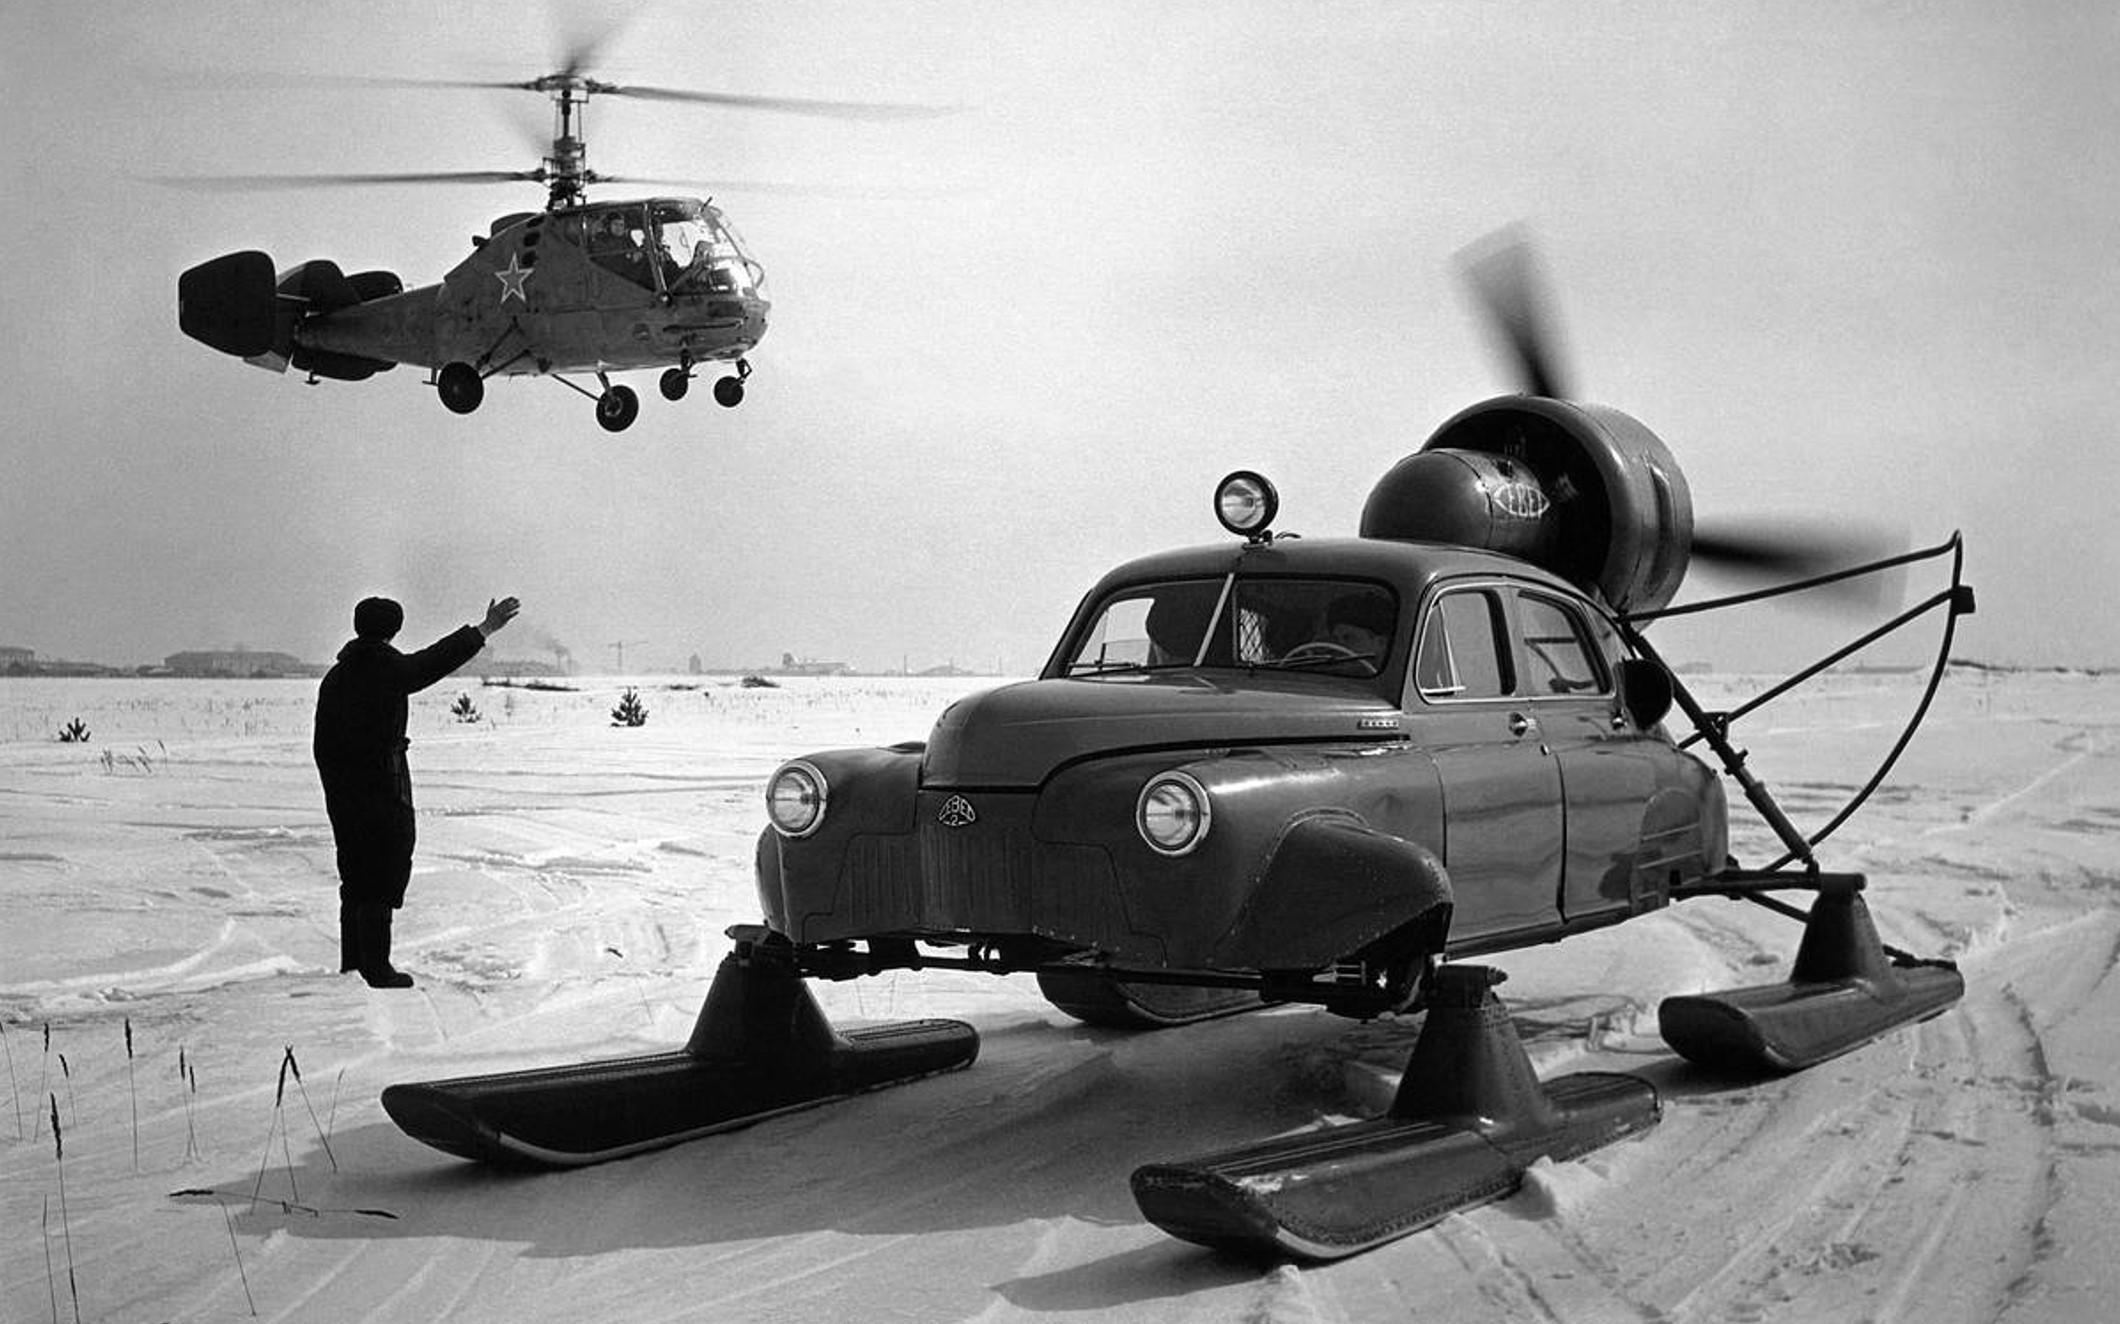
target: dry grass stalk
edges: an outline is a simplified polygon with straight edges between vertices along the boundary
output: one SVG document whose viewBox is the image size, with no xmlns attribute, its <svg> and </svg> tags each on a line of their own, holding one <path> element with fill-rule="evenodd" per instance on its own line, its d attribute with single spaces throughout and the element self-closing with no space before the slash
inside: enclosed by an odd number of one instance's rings
<svg viewBox="0 0 2120 1324">
<path fill-rule="evenodd" d="M 139 1132 L 133 1038 L 130 1020 L 128 1016 L 124 1020 L 124 1038 L 126 1054 L 132 1137 L 132 1170 L 136 1176 L 139 1168 Z"/>
<path fill-rule="evenodd" d="M 51 1035 L 49 1021 L 42 1023 L 42 1041 L 43 1045 L 37 1094 L 45 1094 L 47 1090 Z M 32 1139 L 41 1134 L 42 1112 L 38 1109 L 35 1124 L 32 1130 Z"/>
<path fill-rule="evenodd" d="M 179 1055 L 179 1074 L 181 1086 L 185 1091 L 184 1099 L 187 1129 L 186 1148 L 184 1158 L 186 1162 L 199 1156 L 195 1127 L 194 1102 L 196 1091 L 196 1068 L 187 1062 L 185 1047 L 180 1044 Z"/>
<path fill-rule="evenodd" d="M 285 1064 L 292 1074 L 307 1111 L 334 1173 L 339 1170 L 324 1127 L 319 1121 L 302 1080 L 300 1070 L 290 1044 L 285 1051 Z"/>
<path fill-rule="evenodd" d="M 17 1123 L 18 1141 L 24 1138 L 19 1092 L 12 1055 L 11 1042 L 7 1039 L 4 1021 L 0 1023 L 0 1049 L 4 1049 L 11 1090 L 11 1107 Z"/>
<path fill-rule="evenodd" d="M 80 1311 L 78 1288 L 71 1242 L 70 1227 L 63 1162 L 63 1141 L 57 1105 L 56 1095 L 50 1095 L 51 1120 L 54 1132 L 55 1155 L 62 1215 L 62 1228 L 68 1272 L 69 1289 L 75 1323 L 80 1324 Z"/>
<path fill-rule="evenodd" d="M 250 1313 L 254 1318 L 257 1314 L 255 1303 L 247 1282 L 247 1274 L 243 1266 L 231 1216 L 225 1204 L 217 1199 L 216 1203 L 224 1215 L 224 1221 L 230 1241 L 232 1253 L 239 1273 L 239 1277 Z"/>
</svg>

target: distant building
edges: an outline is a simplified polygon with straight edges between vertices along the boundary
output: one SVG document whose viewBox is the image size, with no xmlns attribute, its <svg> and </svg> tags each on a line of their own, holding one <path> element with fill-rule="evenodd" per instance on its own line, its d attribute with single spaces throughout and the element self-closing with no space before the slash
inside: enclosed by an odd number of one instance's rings
<svg viewBox="0 0 2120 1324">
<path fill-rule="evenodd" d="M 101 664 L 70 661 L 51 658 L 40 659 L 33 649 L 10 646 L 0 646 L 0 674 L 15 676 L 60 677 L 108 676 L 122 674 L 119 669 Z"/>
<path fill-rule="evenodd" d="M 163 669 L 169 675 L 181 677 L 200 677 L 271 678 L 315 676 L 321 673 L 321 669 L 282 652 L 244 650 L 238 649 L 182 652 L 165 656 Z"/>
<path fill-rule="evenodd" d="M 800 659 L 791 653 L 784 653 L 780 667 L 773 669 L 771 674 L 802 676 L 841 676 L 851 674 L 851 666 L 844 662 Z"/>
<path fill-rule="evenodd" d="M 552 677 L 566 674 L 556 662 L 525 658 L 497 658 L 488 650 L 481 653 L 462 669 L 467 674 L 480 677 Z"/>
</svg>

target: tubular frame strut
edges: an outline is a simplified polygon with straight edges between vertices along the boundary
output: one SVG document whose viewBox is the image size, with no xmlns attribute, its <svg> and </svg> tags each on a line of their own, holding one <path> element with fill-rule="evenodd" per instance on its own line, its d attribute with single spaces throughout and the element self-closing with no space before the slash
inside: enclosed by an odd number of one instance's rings
<svg viewBox="0 0 2120 1324">
<path fill-rule="evenodd" d="M 1695 734 L 1679 741 L 1680 749 L 1704 741 L 1785 848 L 1783 854 L 1763 870 L 1727 870 L 1710 883 L 1685 894 L 1738 896 L 1792 918 L 1807 920 L 1809 913 L 1769 895 L 1774 890 L 1815 890 L 1842 876 L 1822 874 L 1813 851 L 1861 807 L 1887 777 L 1928 712 L 1949 662 L 1957 618 L 1975 611 L 1974 591 L 1963 582 L 1963 535 L 1955 533 L 1938 545 L 1782 586 L 1650 612 L 1621 615 L 1614 621 L 1623 638 L 1642 656 L 1658 663 L 1671 677 L 1674 701 L 1695 727 Z M 1938 647 L 1922 697 L 1901 733 L 1867 781 L 1821 828 L 1807 836 L 1795 826 L 1747 764 L 1748 754 L 1730 742 L 1731 724 L 1939 607 L 1946 609 Z M 1750 603 L 1877 573 L 1949 554 L 1950 586 L 1797 672 L 1735 709 L 1712 712 L 1704 709 L 1642 635 L 1639 623 Z M 1915 962 L 1909 954 L 1886 947 L 1894 961 Z M 1802 878 L 1783 872 L 1796 862 L 1803 866 Z"/>
</svg>

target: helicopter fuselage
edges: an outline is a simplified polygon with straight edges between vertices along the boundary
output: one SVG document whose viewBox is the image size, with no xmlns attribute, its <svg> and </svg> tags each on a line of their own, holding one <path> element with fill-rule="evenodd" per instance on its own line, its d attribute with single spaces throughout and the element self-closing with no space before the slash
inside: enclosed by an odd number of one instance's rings
<svg viewBox="0 0 2120 1324">
<path fill-rule="evenodd" d="M 765 333 L 770 304 L 763 292 L 763 269 L 749 257 L 717 209 L 693 199 L 653 199 L 504 217 L 441 282 L 306 315 L 294 327 L 294 344 L 311 350 L 437 369 L 461 361 L 485 376 L 626 370 L 739 358 L 756 346 Z"/>
</svg>

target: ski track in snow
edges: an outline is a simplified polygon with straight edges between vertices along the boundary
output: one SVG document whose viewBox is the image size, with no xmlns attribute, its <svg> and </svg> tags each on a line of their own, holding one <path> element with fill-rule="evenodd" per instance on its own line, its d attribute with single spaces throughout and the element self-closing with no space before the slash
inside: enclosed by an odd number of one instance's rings
<svg viewBox="0 0 2120 1324">
<path fill-rule="evenodd" d="M 1356 1115 L 1386 1098 L 1415 1026 L 1281 1010 L 1154 1036 L 1090 1032 L 1043 1006 L 1029 980 L 905 974 L 817 988 L 835 1020 L 957 1015 L 982 1029 L 973 1068 L 593 1170 L 531 1178 L 488 1173 L 416 1146 L 388 1125 L 374 1096 L 393 1081 L 653 1051 L 681 1041 L 723 949 L 722 927 L 756 918 L 748 880 L 758 781 L 782 753 L 921 735 L 942 691 L 763 691 L 659 708 L 660 744 L 561 724 L 582 696 L 517 697 L 515 725 L 455 730 L 437 699 L 412 754 L 421 797 L 421 866 L 399 928 L 399 961 L 422 979 L 411 995 L 374 993 L 335 973 L 331 849 L 302 739 L 308 687 L 277 718 L 245 708 L 243 731 L 155 744 L 151 774 L 48 745 L 0 745 L 0 894 L 9 918 L 50 912 L 33 945 L 0 933 L 0 1001 L 20 1135 L 0 1113 L 0 1280 L 11 1311 L 45 1294 L 40 1214 L 57 1189 L 49 1124 L 27 1102 L 40 1089 L 60 1099 L 73 1247 L 86 1318 L 216 1318 L 248 1315 L 220 1208 L 226 1205 L 260 1319 L 570 1321 L 622 1300 L 628 1317 L 680 1320 L 963 1320 L 1591 1322 L 2101 1320 L 2120 1286 L 2109 1233 L 2120 1213 L 2120 884 L 2119 682 L 2011 676 L 1945 698 L 1889 790 L 1820 851 L 1826 866 L 1863 869 L 1886 941 L 1961 961 L 1968 996 L 1935 1020 L 1793 1077 L 1731 1082 L 1678 1063 L 1653 1036 L 1662 994 L 1777 977 L 1794 949 L 1796 928 L 1754 906 L 1709 900 L 1495 963 L 1539 1069 L 1640 1071 L 1665 1095 L 1662 1125 L 1574 1162 L 1535 1170 L 1521 1193 L 1364 1256 L 1328 1265 L 1248 1264 L 1175 1242 L 1141 1221 L 1125 1186 L 1137 1164 Z M 1771 785 L 1813 822 L 1859 783 L 1889 721 L 1842 722 L 1868 695 L 1841 695 L 1747 738 Z M 274 1103 L 285 1048 L 299 1053 L 308 1091 Z M 201 1076 L 192 1099 L 170 1083 L 180 1042 Z M 142 1045 L 134 1083 L 117 1036 L 122 1017 Z M 195 709 L 171 730 L 210 730 L 220 709 Z M 131 1168 L 129 1094 L 137 1099 L 143 1157 Z"/>
</svg>

